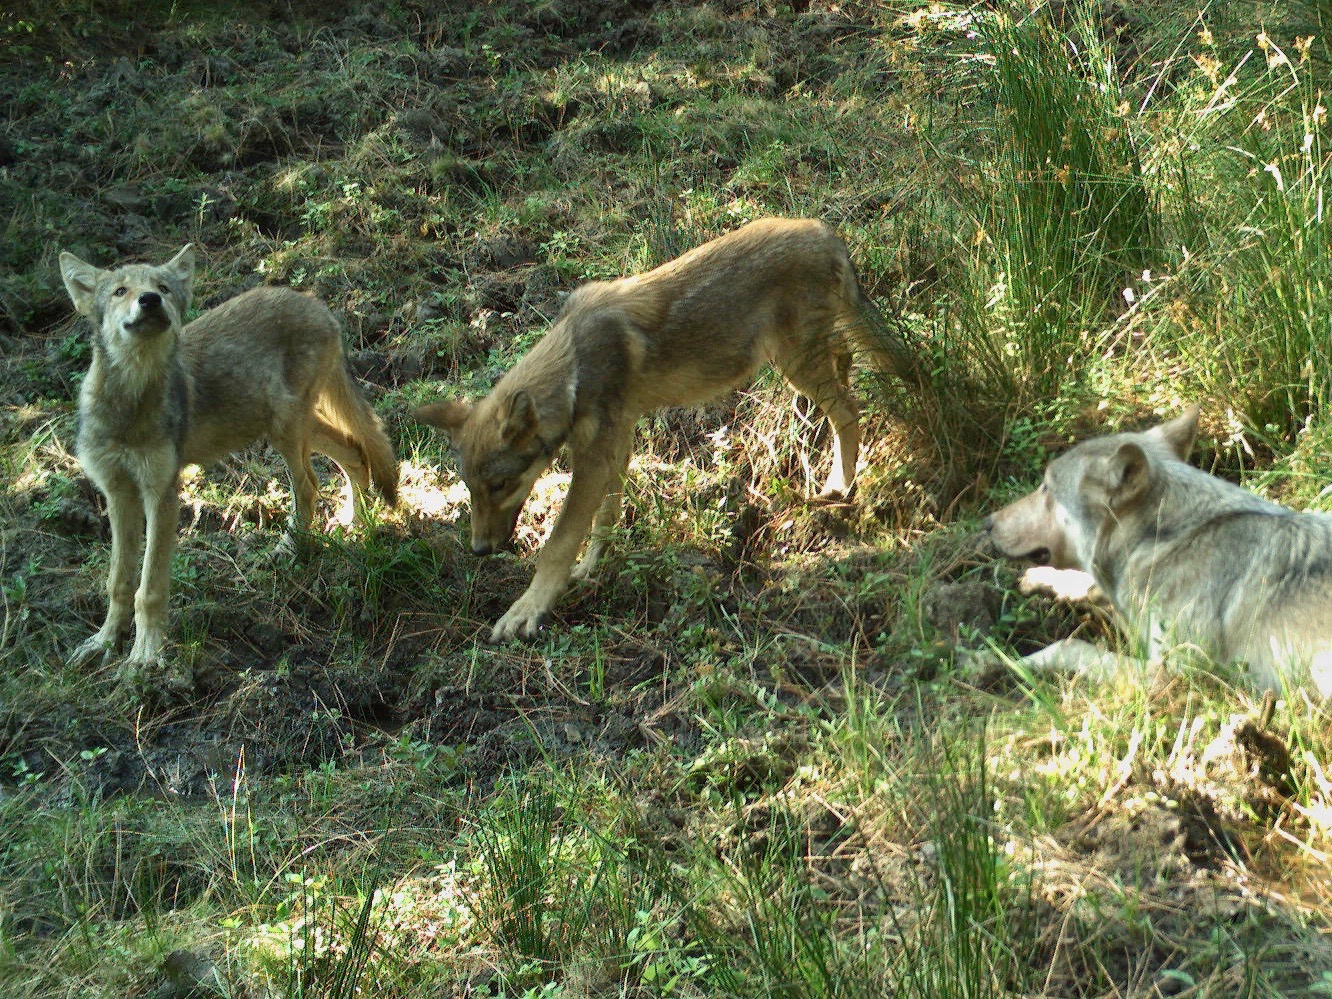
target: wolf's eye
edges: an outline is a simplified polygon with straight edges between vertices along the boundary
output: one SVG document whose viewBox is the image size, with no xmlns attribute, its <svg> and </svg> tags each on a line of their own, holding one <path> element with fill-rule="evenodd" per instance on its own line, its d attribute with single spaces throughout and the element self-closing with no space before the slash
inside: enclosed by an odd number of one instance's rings
<svg viewBox="0 0 1332 999">
<path fill-rule="evenodd" d="M 124 285 L 116 288 L 113 292 L 113 297 L 123 297 L 127 293 L 127 289 Z"/>
<path fill-rule="evenodd" d="M 508 479 L 504 479 L 490 484 L 489 489 L 492 496 L 496 497 L 504 495 L 511 489 L 512 481 Z"/>
<path fill-rule="evenodd" d="M 164 283 L 159 283 L 157 287 L 158 287 L 158 291 L 165 295 L 170 294 L 170 288 Z"/>
</svg>

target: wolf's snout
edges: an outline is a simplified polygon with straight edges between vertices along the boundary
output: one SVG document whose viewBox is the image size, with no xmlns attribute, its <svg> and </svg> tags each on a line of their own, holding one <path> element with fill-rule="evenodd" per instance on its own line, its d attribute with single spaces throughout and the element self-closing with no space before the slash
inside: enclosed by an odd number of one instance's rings
<svg viewBox="0 0 1332 999">
<path fill-rule="evenodd" d="M 1011 506 L 986 517 L 982 526 L 983 536 L 992 548 L 1008 558 L 1031 561 L 1037 564 L 1052 564 L 1053 548 L 1030 536 L 1035 533 L 1020 521 L 1015 524 L 1010 514 Z"/>
<path fill-rule="evenodd" d="M 169 325 L 170 321 L 163 298 L 158 292 L 144 291 L 134 299 L 134 306 L 129 309 L 123 320 L 123 327 L 128 332 L 145 336 L 154 335 Z"/>
</svg>

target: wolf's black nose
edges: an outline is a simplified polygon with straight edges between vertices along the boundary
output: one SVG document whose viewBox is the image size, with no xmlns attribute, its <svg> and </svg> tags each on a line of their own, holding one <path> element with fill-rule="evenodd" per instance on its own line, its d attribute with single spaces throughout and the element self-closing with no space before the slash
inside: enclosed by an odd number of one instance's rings
<svg viewBox="0 0 1332 999">
<path fill-rule="evenodd" d="M 153 292 L 143 292 L 138 299 L 138 305 L 143 309 L 154 308 L 160 306 L 162 300 L 160 294 Z"/>
<path fill-rule="evenodd" d="M 472 551 L 474 555 L 482 557 L 490 555 L 494 553 L 494 546 L 488 542 L 474 542 L 472 546 Z"/>
</svg>

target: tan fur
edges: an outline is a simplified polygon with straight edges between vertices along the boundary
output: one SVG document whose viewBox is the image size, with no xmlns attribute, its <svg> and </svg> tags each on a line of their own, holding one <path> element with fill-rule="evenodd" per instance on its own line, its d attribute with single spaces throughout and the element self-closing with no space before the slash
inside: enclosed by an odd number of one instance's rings
<svg viewBox="0 0 1332 999">
<path fill-rule="evenodd" d="M 1003 554 L 1088 573 L 1119 613 L 1133 638 L 1154 664 L 1179 645 L 1199 650 L 1216 663 L 1243 663 L 1254 688 L 1278 691 L 1289 685 L 1309 684 L 1323 697 L 1332 696 L 1332 515 L 1291 511 L 1186 464 L 1199 426 L 1196 407 L 1178 417 L 1140 433 L 1118 433 L 1085 441 L 1051 462 L 1040 488 L 993 514 L 988 524 L 991 539 Z M 1067 640 L 1026 659 L 1028 666 L 1105 673 L 1133 664 L 1076 640 Z"/>
<path fill-rule="evenodd" d="M 389 503 L 396 501 L 398 466 L 382 425 L 347 373 L 338 324 L 322 301 L 286 288 L 262 287 L 243 293 L 181 327 L 193 288 L 194 250 L 188 245 L 164 266 L 132 265 L 102 271 L 69 253 L 61 253 L 62 276 L 77 311 L 93 320 L 94 356 L 80 393 L 78 452 L 85 471 L 107 498 L 112 534 L 108 613 L 103 627 L 70 657 L 76 665 L 113 653 L 134 618 L 135 640 L 127 662 L 142 665 L 160 659 L 165 639 L 166 609 L 177 523 L 179 471 L 187 464 L 207 465 L 262 438 L 269 440 L 289 464 L 294 503 L 285 545 L 294 546 L 311 524 L 318 488 L 309 454 L 324 453 L 339 466 L 346 480 L 345 516 L 352 512 L 372 480 Z M 136 593 L 135 574 L 146 529 L 147 545 Z"/>
<path fill-rule="evenodd" d="M 486 555 L 508 542 L 525 498 L 562 443 L 569 442 L 572 482 L 560 519 L 540 555 L 532 584 L 492 629 L 491 641 L 533 634 L 569 580 L 591 573 L 620 514 L 621 487 L 637 418 L 657 408 L 702 403 L 746 382 L 765 361 L 776 366 L 796 390 L 811 398 L 828 416 L 833 427 L 832 465 L 821 496 L 838 497 L 853 489 L 859 441 L 858 404 L 848 382 L 853 346 L 872 352 L 874 363 L 914 378 L 914 362 L 904 344 L 890 333 L 861 291 L 844 244 L 826 225 L 814 220 L 768 219 L 754 222 L 644 274 L 580 287 L 572 294 L 551 330 L 484 398 L 474 403 L 448 401 L 420 407 L 415 416 L 451 435 L 472 500 L 472 549 Z M 590 530 L 590 543 L 575 569 L 575 558 Z"/>
</svg>

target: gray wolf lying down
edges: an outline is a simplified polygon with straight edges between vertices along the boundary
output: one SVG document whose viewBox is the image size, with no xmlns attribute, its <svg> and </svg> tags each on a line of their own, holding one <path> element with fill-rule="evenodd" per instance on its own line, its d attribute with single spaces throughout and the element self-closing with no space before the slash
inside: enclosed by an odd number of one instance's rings
<svg viewBox="0 0 1332 999">
<path fill-rule="evenodd" d="M 986 521 L 991 540 L 1005 556 L 1089 572 L 1153 662 L 1180 645 L 1195 647 L 1216 663 L 1244 663 L 1254 689 L 1279 691 L 1289 685 L 1310 685 L 1325 699 L 1332 691 L 1332 515 L 1294 512 L 1186 463 L 1198 430 L 1198 410 L 1194 406 L 1180 416 L 1143 432 L 1113 434 L 1084 441 L 1050 463 L 1040 487 L 997 512 Z M 1086 643 L 1068 639 L 1028 658 L 1030 666 L 1099 673 L 1113 668 L 1114 657 Z"/>
</svg>

